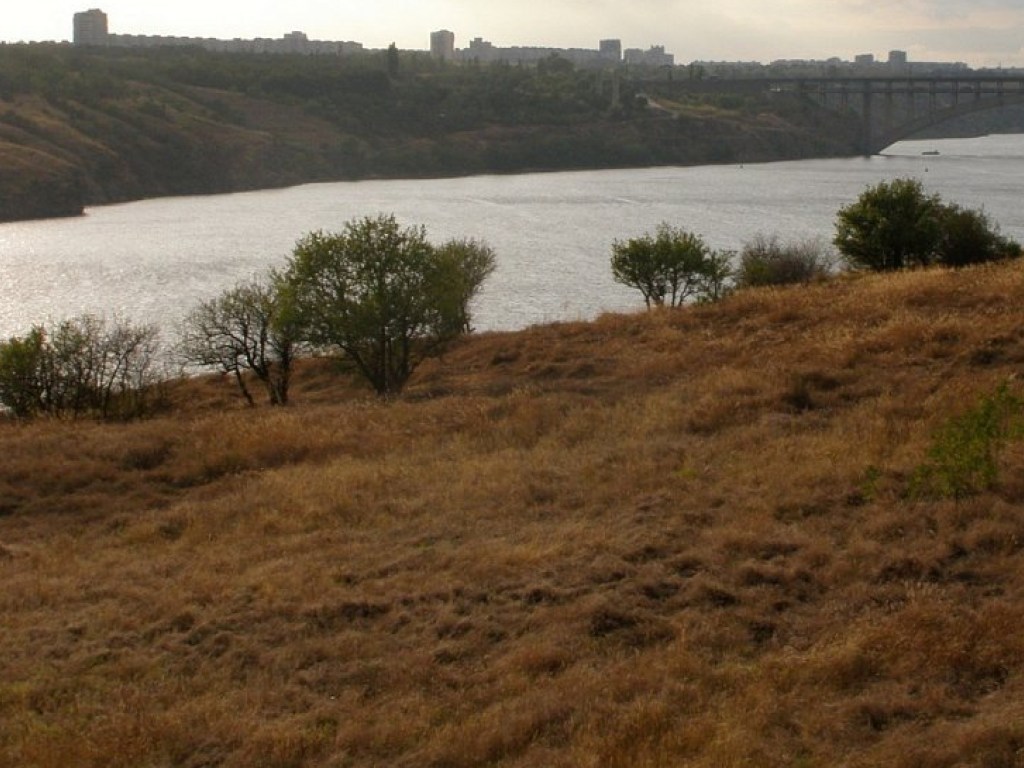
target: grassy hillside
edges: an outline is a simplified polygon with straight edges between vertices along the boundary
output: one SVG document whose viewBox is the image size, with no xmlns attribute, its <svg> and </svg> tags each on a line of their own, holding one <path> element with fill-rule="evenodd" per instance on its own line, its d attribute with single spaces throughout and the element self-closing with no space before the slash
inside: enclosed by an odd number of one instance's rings
<svg viewBox="0 0 1024 768">
<path fill-rule="evenodd" d="M 298 377 L 294 408 L 245 410 L 228 381 L 212 378 L 183 384 L 167 417 L 129 425 L 42 423 L 0 427 L 0 764 L 24 766 L 813 766 L 1015 766 L 1024 755 L 1024 441 L 1015 436 L 997 456 L 999 473 L 993 488 L 958 500 L 909 493 L 940 427 L 1007 383 L 1018 396 L 1024 355 L 1024 264 L 976 269 L 848 278 L 812 287 L 741 292 L 719 304 L 476 336 L 418 373 L 405 398 L 382 404 L 322 364 L 308 364 Z"/>
<path fill-rule="evenodd" d="M 839 118 L 799 103 L 753 98 L 722 106 L 712 101 L 685 105 L 672 112 L 645 108 L 636 97 L 640 84 L 625 80 L 618 103 L 613 105 L 611 74 L 575 70 L 566 62 L 533 68 L 502 66 L 442 67 L 422 56 L 403 54 L 399 73 L 390 76 L 381 57 L 373 53 L 351 58 L 221 55 L 194 50 L 84 50 L 66 46 L 0 46 L 0 220 L 76 213 L 85 205 L 164 195 L 224 192 L 316 181 L 384 177 L 446 176 L 476 173 L 767 160 L 853 153 L 856 131 Z"/>
</svg>

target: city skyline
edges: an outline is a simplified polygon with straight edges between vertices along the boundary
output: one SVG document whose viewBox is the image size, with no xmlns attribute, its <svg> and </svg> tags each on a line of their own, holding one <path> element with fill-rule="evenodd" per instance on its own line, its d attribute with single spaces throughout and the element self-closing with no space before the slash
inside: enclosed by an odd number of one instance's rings
<svg viewBox="0 0 1024 768">
<path fill-rule="evenodd" d="M 127 0 L 101 0 L 91 3 L 72 0 L 42 0 L 19 10 L 6 20 L 1 39 L 11 42 L 71 39 L 72 14 L 97 6 L 108 14 L 112 33 L 235 38 L 281 37 L 285 33 L 299 29 L 314 39 L 359 41 L 369 48 L 382 48 L 394 41 L 402 49 L 428 50 L 430 32 L 444 28 L 455 32 L 457 48 L 466 48 L 472 38 L 481 37 L 501 46 L 525 45 L 593 48 L 599 39 L 619 38 L 627 48 L 661 45 L 676 54 L 676 62 L 727 60 L 768 62 L 778 59 L 849 59 L 866 52 L 882 57 L 891 49 L 905 50 L 915 61 L 962 61 L 976 67 L 1024 65 L 1024 9 L 1018 0 L 910 0 L 899 8 L 883 7 L 860 0 L 721 0 L 713 5 L 681 0 L 637 0 L 627 5 L 606 0 L 520 0 L 515 4 L 490 0 L 380 0 L 376 3 L 298 0 L 285 4 L 263 0 L 215 5 L 197 0 L 179 0 L 174 4 L 141 4 Z"/>
</svg>

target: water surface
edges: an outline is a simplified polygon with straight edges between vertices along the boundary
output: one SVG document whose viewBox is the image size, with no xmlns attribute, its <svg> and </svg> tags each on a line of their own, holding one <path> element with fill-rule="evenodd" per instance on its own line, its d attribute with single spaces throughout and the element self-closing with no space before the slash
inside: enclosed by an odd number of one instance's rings
<svg viewBox="0 0 1024 768">
<path fill-rule="evenodd" d="M 877 157 L 759 164 L 472 177 L 459 179 L 375 181 L 322 184 L 240 194 L 162 199 L 88 209 L 84 217 L 0 225 L 0 338 L 23 332 L 31 325 L 85 312 L 118 313 L 137 321 L 156 322 L 172 333 L 188 308 L 244 278 L 284 262 L 298 238 L 314 229 L 336 230 L 353 217 L 393 212 L 403 224 L 424 224 L 432 241 L 464 236 L 483 239 L 495 249 L 500 266 L 478 299 L 475 325 L 480 329 L 513 329 L 555 320 L 589 319 L 604 311 L 631 310 L 640 306 L 639 294 L 613 283 L 608 265 L 612 241 L 652 231 L 662 220 L 696 231 L 714 248 L 737 249 L 756 233 L 778 233 L 782 238 L 831 237 L 836 211 L 856 198 L 864 188 L 887 178 L 914 177 L 948 201 L 983 208 L 1005 233 L 1024 242 L 1024 208 L 1020 205 L 1024 166 L 1024 135 L 899 143 Z"/>
</svg>

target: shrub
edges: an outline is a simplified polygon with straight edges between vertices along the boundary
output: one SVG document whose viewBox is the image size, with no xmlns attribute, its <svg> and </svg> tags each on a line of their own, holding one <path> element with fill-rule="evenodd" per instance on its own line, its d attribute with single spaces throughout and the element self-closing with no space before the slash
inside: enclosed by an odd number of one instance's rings
<svg viewBox="0 0 1024 768">
<path fill-rule="evenodd" d="M 781 243 L 776 235 L 769 236 L 758 234 L 742 248 L 735 280 L 737 287 L 750 287 L 807 283 L 826 277 L 833 269 L 833 258 L 820 240 L 811 239 L 790 243 Z"/>
<path fill-rule="evenodd" d="M 1003 236 L 983 212 L 966 209 L 954 204 L 944 204 L 937 195 L 926 195 L 919 180 L 897 179 L 866 189 L 856 202 L 838 212 L 834 243 L 851 266 L 881 271 L 936 264 L 958 267 L 1020 256 L 1020 244 Z"/>
<path fill-rule="evenodd" d="M 1018 257 L 1021 252 L 1020 245 L 1011 239 L 1001 235 L 998 225 L 991 223 L 985 212 L 966 209 L 952 203 L 943 207 L 940 213 L 940 237 L 936 249 L 936 261 L 947 266 L 958 267 Z"/>
<path fill-rule="evenodd" d="M 625 241 L 614 241 L 612 248 L 611 267 L 615 281 L 641 291 L 647 307 L 668 305 L 674 307 L 683 304 L 687 299 L 716 300 L 724 295 L 731 272 L 730 265 L 731 254 L 712 251 L 699 235 L 663 223 L 659 226 L 655 235 L 647 235 Z"/>
<path fill-rule="evenodd" d="M 940 201 L 936 195 L 926 195 L 920 182 L 912 179 L 897 179 L 890 182 L 883 182 L 864 191 L 855 203 L 840 210 L 837 215 L 835 245 L 852 266 L 880 271 L 895 270 L 910 266 L 921 266 L 930 263 L 940 237 L 939 217 Z"/>
<path fill-rule="evenodd" d="M 157 381 L 156 363 L 159 349 L 158 333 L 154 325 L 136 325 L 119 318 L 109 321 L 87 314 L 60 323 L 50 329 L 35 327 L 25 336 L 0 343 L 0 402 L 14 415 L 22 418 L 45 414 L 61 417 L 94 414 L 102 418 L 132 418 L 145 412 Z"/>
</svg>

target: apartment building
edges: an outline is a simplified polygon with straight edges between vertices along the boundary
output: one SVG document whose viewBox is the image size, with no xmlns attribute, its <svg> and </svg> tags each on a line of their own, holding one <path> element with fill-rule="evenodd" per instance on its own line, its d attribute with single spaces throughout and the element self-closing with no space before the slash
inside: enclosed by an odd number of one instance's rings
<svg viewBox="0 0 1024 768">
<path fill-rule="evenodd" d="M 100 46 L 108 44 L 108 17 L 101 9 L 90 9 L 90 10 L 74 14 L 73 21 L 73 40 L 75 45 L 84 46 Z"/>
<path fill-rule="evenodd" d="M 432 58 L 443 61 L 452 61 L 455 57 L 455 36 L 453 32 L 446 30 L 440 30 L 430 34 L 430 49 Z"/>
</svg>

